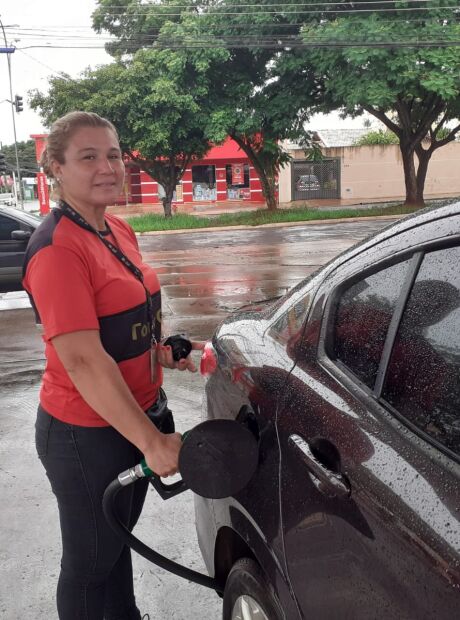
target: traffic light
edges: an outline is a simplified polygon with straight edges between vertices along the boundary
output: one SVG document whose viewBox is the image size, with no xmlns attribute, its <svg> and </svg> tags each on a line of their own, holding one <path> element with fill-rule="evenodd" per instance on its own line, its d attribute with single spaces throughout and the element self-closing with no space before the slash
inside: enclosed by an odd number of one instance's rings
<svg viewBox="0 0 460 620">
<path fill-rule="evenodd" d="M 23 112 L 23 97 L 16 94 L 14 102 L 15 108 L 17 113 L 20 113 L 22 110 Z"/>
<path fill-rule="evenodd" d="M 2 153 L 0 153 L 0 175 L 5 174 L 7 171 L 7 167 L 5 159 L 5 155 Z"/>
</svg>

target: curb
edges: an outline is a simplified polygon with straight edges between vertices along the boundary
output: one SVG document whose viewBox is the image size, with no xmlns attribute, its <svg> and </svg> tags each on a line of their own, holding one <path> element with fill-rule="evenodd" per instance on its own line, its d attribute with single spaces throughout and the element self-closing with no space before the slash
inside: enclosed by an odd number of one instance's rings
<svg viewBox="0 0 460 620">
<path fill-rule="evenodd" d="M 218 227 L 213 227 L 169 230 L 161 231 L 155 231 L 135 232 L 136 236 L 149 236 L 185 233 L 219 232 L 233 230 L 253 230 L 269 228 L 283 227 L 304 226 L 322 224 L 332 224 L 348 222 L 373 221 L 387 220 L 391 221 L 401 219 L 404 215 L 387 215 L 382 216 L 354 217 L 347 218 L 325 219 L 320 219 L 292 222 L 285 222 L 256 225 L 241 225 Z"/>
</svg>

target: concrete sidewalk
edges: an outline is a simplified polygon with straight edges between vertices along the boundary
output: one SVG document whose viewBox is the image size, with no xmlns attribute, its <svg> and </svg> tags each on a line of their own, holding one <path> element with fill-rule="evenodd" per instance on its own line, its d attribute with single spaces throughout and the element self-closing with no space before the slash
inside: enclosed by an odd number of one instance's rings
<svg viewBox="0 0 460 620">
<path fill-rule="evenodd" d="M 238 201 L 221 201 L 223 202 L 201 203 L 196 202 L 190 203 L 181 203 L 173 206 L 173 213 L 185 213 L 200 217 L 204 217 L 222 215 L 228 213 L 253 212 L 262 209 L 266 209 L 266 204 L 260 202 Z M 291 209 L 308 207 L 314 210 L 367 209 L 380 206 L 398 204 L 402 201 L 394 201 L 390 202 L 386 201 L 359 203 L 350 199 L 316 199 L 305 201 L 298 201 L 290 203 L 284 203 L 279 205 L 279 209 Z M 149 213 L 155 213 L 161 215 L 164 213 L 162 203 L 158 204 L 145 204 L 121 205 L 109 207 L 108 212 L 124 218 Z"/>
<path fill-rule="evenodd" d="M 0 412 L 0 491 L 2 499 L 0 518 L 0 619 L 5 620 L 58 620 L 55 605 L 55 592 L 59 569 L 61 549 L 57 505 L 44 471 L 36 455 L 34 441 L 34 424 L 38 395 L 38 383 L 2 385 L 2 406 Z M 133 558 L 135 588 L 138 604 L 143 613 L 149 613 L 152 620 L 170 618 L 178 620 L 218 620 L 221 616 L 221 600 L 214 591 L 189 582 L 164 571 L 134 553 Z M 154 549 L 177 562 L 200 572 L 206 572 L 198 547 L 194 524 L 193 495 L 189 490 L 165 503 L 152 488 L 148 494 L 144 510 L 135 531 L 136 535 Z M 199 374 L 169 372 L 165 373 L 165 386 L 179 431 L 184 431 L 201 422 L 201 408 L 204 380 Z"/>
</svg>

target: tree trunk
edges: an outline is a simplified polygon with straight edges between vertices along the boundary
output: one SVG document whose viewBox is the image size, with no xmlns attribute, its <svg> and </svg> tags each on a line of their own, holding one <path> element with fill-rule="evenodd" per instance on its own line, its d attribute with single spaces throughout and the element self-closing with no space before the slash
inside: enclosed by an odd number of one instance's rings
<svg viewBox="0 0 460 620">
<path fill-rule="evenodd" d="M 424 190 L 428 167 L 433 151 L 432 149 L 425 149 L 420 145 L 416 151 L 419 162 L 416 179 L 417 204 L 421 206 L 425 206 L 424 197 Z"/>
<path fill-rule="evenodd" d="M 278 205 L 276 197 L 276 181 L 277 171 L 273 168 L 267 170 L 260 162 L 256 152 L 251 145 L 246 143 L 238 134 L 232 133 L 230 135 L 246 154 L 254 167 L 260 179 L 262 189 L 262 193 L 266 201 L 268 211 L 274 211 L 277 209 Z"/>
<path fill-rule="evenodd" d="M 420 205 L 417 201 L 417 177 L 416 175 L 414 158 L 415 152 L 411 147 L 400 141 L 400 148 L 402 156 L 406 193 L 406 197 L 404 205 L 410 207 Z"/>
<path fill-rule="evenodd" d="M 165 195 L 162 199 L 163 206 L 165 218 L 171 218 L 172 216 L 172 202 L 173 198 L 174 190 L 170 188 L 164 188 L 165 190 Z"/>
<path fill-rule="evenodd" d="M 278 206 L 276 195 L 276 184 L 275 177 L 272 175 L 266 174 L 265 171 L 258 171 L 260 179 L 262 188 L 262 192 L 267 204 L 267 211 L 273 211 L 277 210 Z"/>
</svg>

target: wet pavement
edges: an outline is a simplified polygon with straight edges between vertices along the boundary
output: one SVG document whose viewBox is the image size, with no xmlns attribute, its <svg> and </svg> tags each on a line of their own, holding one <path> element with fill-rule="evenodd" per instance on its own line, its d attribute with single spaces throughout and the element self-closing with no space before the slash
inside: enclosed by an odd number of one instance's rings
<svg viewBox="0 0 460 620">
<path fill-rule="evenodd" d="M 60 540 L 57 509 L 48 481 L 35 453 L 33 426 L 38 396 L 38 383 L 34 385 L 3 386 L 0 416 L 0 492 L 2 500 L 0 515 L 0 620 L 58 620 L 55 608 L 55 593 L 60 561 Z M 149 613 L 152 620 L 171 618 L 178 620 L 218 620 L 221 616 L 221 600 L 214 591 L 183 580 L 164 571 L 133 553 L 133 565 L 136 597 L 142 613 Z M 151 489 L 148 495 L 142 515 L 135 531 L 136 535 L 154 549 L 172 559 L 199 572 L 205 572 L 195 535 L 193 497 L 190 491 L 165 502 Z M 201 404 L 204 380 L 199 374 L 169 372 L 165 372 L 165 388 L 174 413 L 178 430 L 183 432 L 201 422 Z"/>
<path fill-rule="evenodd" d="M 0 491 L 2 499 L 0 518 L 0 619 L 55 620 L 54 593 L 60 554 L 59 532 L 55 503 L 45 476 L 35 454 L 33 425 L 38 393 L 38 380 L 43 367 L 42 342 L 25 295 L 15 294 L 0 295 L 0 335 L 3 354 L 0 360 L 0 381 L 2 388 L 0 415 Z M 382 228 L 387 222 L 373 221 L 250 230 L 233 230 L 143 236 L 138 240 L 145 259 L 157 269 L 162 286 L 164 313 L 164 332 L 185 331 L 194 339 L 209 339 L 214 328 L 230 311 L 238 306 L 283 293 L 311 272 L 360 239 Z M 213 591 L 184 581 L 162 571 L 135 555 L 134 568 L 137 597 L 143 613 L 149 612 L 152 618 L 174 618 L 178 620 L 217 620 L 221 615 L 221 601 Z M 188 492 L 164 503 L 151 491 L 137 530 L 139 537 L 168 557 L 200 571 L 204 570 L 195 535 L 192 495 Z M 179 430 L 186 430 L 200 421 L 204 380 L 197 374 L 166 372 L 165 385 Z"/>
<path fill-rule="evenodd" d="M 164 332 L 184 331 L 194 338 L 207 339 L 227 314 L 243 305 L 284 294 L 290 288 L 338 254 L 365 237 L 382 229 L 392 220 L 367 221 L 239 230 L 226 229 L 219 231 L 140 236 L 139 243 L 145 260 L 157 269 L 162 287 Z"/>
</svg>

